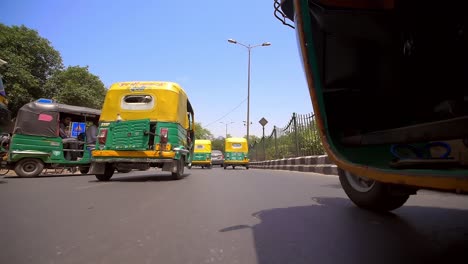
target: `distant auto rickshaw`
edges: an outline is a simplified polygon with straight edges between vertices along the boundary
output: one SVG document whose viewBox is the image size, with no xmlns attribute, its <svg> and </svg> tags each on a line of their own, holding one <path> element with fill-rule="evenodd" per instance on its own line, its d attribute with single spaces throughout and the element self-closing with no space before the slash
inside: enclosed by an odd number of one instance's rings
<svg viewBox="0 0 468 264">
<path fill-rule="evenodd" d="M 181 179 L 184 173 L 184 167 L 192 162 L 194 131 L 194 112 L 186 93 L 178 84 L 171 82 L 143 81 L 141 82 L 122 82 L 113 84 L 109 89 L 106 95 L 101 115 L 98 136 L 98 141 L 93 152 L 92 164 L 90 173 L 95 174 L 97 179 L 101 181 L 107 181 L 112 177 L 115 169 L 135 169 L 142 170 L 152 167 L 160 168 L 164 171 L 170 171 L 173 179 Z"/>
<path fill-rule="evenodd" d="M 411 1 L 371 1 L 275 0 L 275 14 L 283 23 L 295 28 L 303 65 L 314 110 L 323 145 L 331 161 L 338 165 L 340 182 L 346 194 L 358 206 L 369 210 L 384 211 L 393 210 L 403 205 L 409 197 L 420 189 L 428 189 L 468 194 L 468 88 L 467 68 L 468 40 L 466 31 L 460 30 L 467 27 L 465 3 L 461 1 L 448 4 L 424 5 Z M 295 26 L 290 25 L 286 19 L 294 20 Z"/>
<path fill-rule="evenodd" d="M 188 167 L 191 168 L 189 167 L 195 166 L 199 166 L 203 168 L 207 168 L 211 169 L 212 167 L 211 154 L 211 140 L 203 140 L 199 139 L 201 140 L 195 140 L 194 151 L 192 162 L 191 166 Z"/>
<path fill-rule="evenodd" d="M 86 124 L 89 120 L 98 119 L 100 115 L 100 110 L 84 107 L 60 104 L 48 99 L 41 99 L 30 103 L 21 107 L 18 112 L 7 154 L 4 158 L 7 167 L 14 170 L 17 175 L 21 177 L 34 177 L 40 175 L 44 168 L 51 169 L 61 167 L 79 168 L 82 173 L 87 173 L 91 159 L 91 152 L 89 151 L 85 136 Z M 64 138 L 60 137 L 59 121 L 65 117 L 65 116 L 71 120 L 68 130 L 68 137 Z"/>
<path fill-rule="evenodd" d="M 237 166 L 243 166 L 247 169 L 249 169 L 249 153 L 248 143 L 245 138 L 225 138 L 225 145 L 224 162 L 223 166 L 225 170 L 228 166 L 232 166 L 233 170 Z"/>
</svg>

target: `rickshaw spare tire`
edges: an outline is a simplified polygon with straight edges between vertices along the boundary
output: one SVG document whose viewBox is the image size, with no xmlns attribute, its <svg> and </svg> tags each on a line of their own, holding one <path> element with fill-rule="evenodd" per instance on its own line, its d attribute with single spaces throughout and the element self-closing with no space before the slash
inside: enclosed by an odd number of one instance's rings
<svg viewBox="0 0 468 264">
<path fill-rule="evenodd" d="M 41 159 L 31 158 L 25 158 L 16 163 L 15 167 L 14 169 L 16 174 L 20 177 L 35 177 L 41 174 L 41 173 L 44 168 L 44 164 Z"/>
<path fill-rule="evenodd" d="M 104 174 L 95 174 L 96 178 L 100 181 L 109 181 L 113 175 L 115 170 L 112 164 L 108 163 L 105 166 Z"/>
</svg>

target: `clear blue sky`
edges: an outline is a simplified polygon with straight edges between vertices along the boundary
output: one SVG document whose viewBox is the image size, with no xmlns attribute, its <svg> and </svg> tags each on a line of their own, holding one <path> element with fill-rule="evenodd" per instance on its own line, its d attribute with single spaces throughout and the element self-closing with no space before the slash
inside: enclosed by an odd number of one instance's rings
<svg viewBox="0 0 468 264">
<path fill-rule="evenodd" d="M 89 66 L 89 71 L 99 77 L 108 88 L 113 82 L 145 80 L 176 81 L 185 89 L 194 107 L 197 121 L 217 136 L 224 136 L 226 126 L 220 122 L 235 122 L 227 127 L 230 135 L 242 137 L 247 133 L 243 122 L 246 118 L 247 102 L 247 49 L 241 46 L 228 43 L 227 39 L 232 38 L 242 43 L 253 45 L 271 41 L 272 46 L 253 48 L 251 59 L 251 72 L 250 115 L 251 123 L 250 134 L 261 136 L 262 130 L 258 121 L 264 116 L 269 122 L 265 128 L 266 135 L 270 133 L 274 125 L 284 127 L 294 112 L 303 114 L 312 112 L 312 106 L 298 51 L 294 30 L 281 24 L 273 15 L 273 0 L 247 0 L 225 1 L 219 0 L 191 1 L 187 0 L 171 1 L 108 1 L 86 0 L 79 1 L 29 0 L 2 0 L 0 22 L 9 25 L 23 25 L 36 30 L 60 52 L 65 66 Z"/>
</svg>

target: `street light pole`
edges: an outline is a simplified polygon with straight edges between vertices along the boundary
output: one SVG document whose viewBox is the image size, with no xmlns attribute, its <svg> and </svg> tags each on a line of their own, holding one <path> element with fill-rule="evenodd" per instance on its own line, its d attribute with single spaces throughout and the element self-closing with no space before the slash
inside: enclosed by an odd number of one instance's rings
<svg viewBox="0 0 468 264">
<path fill-rule="evenodd" d="M 228 134 L 228 124 L 231 124 L 235 122 L 226 123 L 224 122 L 219 122 L 226 125 L 226 133 L 225 131 L 226 135 L 225 138 L 227 138 Z"/>
<path fill-rule="evenodd" d="M 246 123 L 247 129 L 247 140 L 249 140 L 249 136 L 250 118 L 250 78 L 251 72 L 250 68 L 251 60 L 251 50 L 256 47 L 263 46 L 269 46 L 272 44 L 268 42 L 261 43 L 263 44 L 253 45 L 246 45 L 236 41 L 237 40 L 232 39 L 228 39 L 228 42 L 234 44 L 238 44 L 248 49 L 248 85 L 247 104 L 247 125 Z"/>
</svg>

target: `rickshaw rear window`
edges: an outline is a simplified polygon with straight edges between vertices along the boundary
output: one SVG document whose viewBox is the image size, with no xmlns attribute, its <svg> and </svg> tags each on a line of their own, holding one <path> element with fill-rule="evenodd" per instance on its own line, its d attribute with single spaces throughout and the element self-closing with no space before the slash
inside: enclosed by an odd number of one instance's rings
<svg viewBox="0 0 468 264">
<path fill-rule="evenodd" d="M 242 144 L 240 143 L 232 143 L 232 148 L 242 148 Z"/>
<path fill-rule="evenodd" d="M 126 95 L 122 100 L 121 104 L 121 108 L 123 109 L 134 110 L 142 110 L 151 109 L 154 107 L 155 101 L 152 95 Z"/>
<path fill-rule="evenodd" d="M 204 149 L 204 146 L 202 145 L 196 145 L 196 149 Z"/>
</svg>

